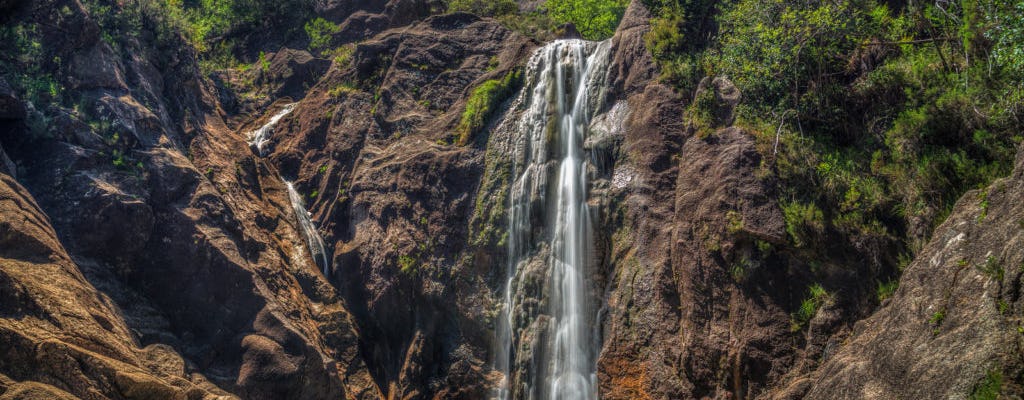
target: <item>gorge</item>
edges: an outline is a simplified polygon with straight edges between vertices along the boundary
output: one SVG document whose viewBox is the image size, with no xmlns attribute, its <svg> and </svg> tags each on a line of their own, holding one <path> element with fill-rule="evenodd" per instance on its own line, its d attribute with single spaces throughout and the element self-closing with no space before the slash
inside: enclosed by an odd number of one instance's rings
<svg viewBox="0 0 1024 400">
<path fill-rule="evenodd" d="M 1024 41 L 1024 8 L 1013 2 L 561 0 L 222 1 L 0 0 L 0 400 L 17 399 L 494 399 L 499 400 L 1020 398 L 1024 391 L 1024 150 L 1024 63 L 1017 50 Z"/>
</svg>

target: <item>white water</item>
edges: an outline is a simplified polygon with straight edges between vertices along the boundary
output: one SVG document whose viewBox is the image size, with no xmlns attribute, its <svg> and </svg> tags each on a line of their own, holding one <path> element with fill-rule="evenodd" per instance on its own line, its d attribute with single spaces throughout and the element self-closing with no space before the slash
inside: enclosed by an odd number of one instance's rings
<svg viewBox="0 0 1024 400">
<path fill-rule="evenodd" d="M 311 219 L 310 214 L 305 208 L 302 196 L 296 191 L 292 183 L 285 181 L 288 191 L 289 199 L 301 231 L 307 242 L 308 248 L 314 261 L 322 267 L 323 273 L 326 277 L 328 274 L 329 262 L 324 243 Z"/>
<path fill-rule="evenodd" d="M 497 348 L 495 352 L 495 369 L 505 374 L 493 397 L 503 400 L 518 397 L 576 400 L 597 398 L 595 355 L 598 344 L 594 334 L 595 314 L 589 300 L 588 270 L 592 259 L 591 226 L 587 201 L 587 172 L 589 160 L 582 148 L 588 133 L 591 113 L 598 108 L 607 68 L 610 42 L 595 43 L 578 40 L 560 40 L 547 45 L 534 54 L 528 66 L 526 89 L 519 100 L 526 108 L 514 127 L 516 137 L 513 174 L 518 178 L 512 183 L 509 210 L 509 260 L 503 307 L 497 323 Z M 555 209 L 543 210 L 547 227 L 552 228 L 546 237 L 551 251 L 546 263 L 550 271 L 547 292 L 551 322 L 547 340 L 540 354 L 532 382 L 517 383 L 513 357 L 517 346 L 515 293 L 517 272 L 528 260 L 534 244 L 531 240 L 531 204 L 547 204 Z M 554 172 L 554 202 L 544 201 L 550 172 Z M 557 160 L 557 169 L 551 168 L 553 160 Z"/>
<path fill-rule="evenodd" d="M 250 146 L 256 148 L 257 152 L 261 157 L 265 156 L 266 145 L 268 144 L 273 133 L 274 127 L 279 121 L 282 118 L 291 112 L 298 103 L 292 103 L 286 105 L 269 119 L 266 124 L 259 128 L 246 134 L 247 141 Z"/>
</svg>

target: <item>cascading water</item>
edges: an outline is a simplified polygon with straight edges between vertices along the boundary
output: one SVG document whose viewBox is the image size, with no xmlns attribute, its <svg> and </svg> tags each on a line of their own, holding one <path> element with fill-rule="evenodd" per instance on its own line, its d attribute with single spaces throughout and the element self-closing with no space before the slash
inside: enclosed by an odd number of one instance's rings
<svg viewBox="0 0 1024 400">
<path fill-rule="evenodd" d="M 305 208 L 302 196 L 296 191 L 292 183 L 285 181 L 287 188 L 290 202 L 299 225 L 300 230 L 305 238 L 310 252 L 315 262 L 321 266 L 325 276 L 328 275 L 329 262 L 324 243 L 310 217 L 309 213 Z"/>
<path fill-rule="evenodd" d="M 494 394 L 496 399 L 525 398 L 542 398 L 563 400 L 596 399 L 595 349 L 599 346 L 594 332 L 595 314 L 589 300 L 588 271 L 592 258 L 590 213 L 587 204 L 587 179 L 589 159 L 583 149 L 592 113 L 599 108 L 609 55 L 610 41 L 596 43 L 579 40 L 558 40 L 539 49 L 532 57 L 528 67 L 526 88 L 517 103 L 526 108 L 513 126 L 515 155 L 509 210 L 509 260 L 503 307 L 497 322 L 497 348 L 495 352 L 495 369 L 505 374 Z M 522 266 L 529 261 L 534 247 L 531 222 L 534 204 L 549 204 L 543 213 L 548 229 L 545 237 L 550 249 L 545 266 L 550 269 L 546 292 L 551 320 L 547 341 L 536 360 L 541 362 L 533 368 L 542 373 L 532 375 L 532 382 L 514 383 L 517 375 L 512 367 L 517 344 L 515 328 L 517 279 Z M 545 194 L 549 187 L 549 173 L 553 174 L 554 201 L 546 201 Z"/>
<path fill-rule="evenodd" d="M 259 128 L 246 134 L 247 141 L 250 146 L 255 148 L 261 157 L 265 156 L 266 145 L 268 144 L 273 133 L 274 126 L 285 116 L 291 112 L 298 103 L 292 103 L 286 105 L 269 119 L 266 124 Z"/>
</svg>

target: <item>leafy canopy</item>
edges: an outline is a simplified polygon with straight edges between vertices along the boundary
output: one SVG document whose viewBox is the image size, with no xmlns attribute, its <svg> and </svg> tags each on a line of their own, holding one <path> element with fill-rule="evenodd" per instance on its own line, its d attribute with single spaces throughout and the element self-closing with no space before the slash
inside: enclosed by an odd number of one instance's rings
<svg viewBox="0 0 1024 400">
<path fill-rule="evenodd" d="M 618 26 L 628 4 L 628 0 L 548 0 L 546 4 L 547 10 L 551 18 L 558 23 L 572 23 L 584 38 L 592 40 L 601 40 L 612 36 Z"/>
</svg>

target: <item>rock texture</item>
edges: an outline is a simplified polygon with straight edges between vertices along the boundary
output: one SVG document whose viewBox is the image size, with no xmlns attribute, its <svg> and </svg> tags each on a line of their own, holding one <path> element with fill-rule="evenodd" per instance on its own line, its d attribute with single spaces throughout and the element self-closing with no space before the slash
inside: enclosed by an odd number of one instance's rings
<svg viewBox="0 0 1024 400">
<path fill-rule="evenodd" d="M 356 345 L 359 334 L 341 297 L 323 278 L 302 247 L 281 181 L 253 157 L 244 141 L 225 126 L 219 106 L 185 46 L 171 57 L 146 57 L 155 51 L 145 35 L 125 39 L 116 51 L 98 38 L 96 23 L 79 3 L 57 0 L 26 11 L 18 18 L 84 33 L 70 44 L 63 36 L 42 35 L 41 47 L 48 57 L 82 61 L 73 74 L 57 78 L 81 96 L 76 110 L 65 109 L 55 102 L 44 111 L 54 117 L 43 137 L 34 137 L 29 121 L 16 112 L 5 112 L 0 137 L 6 151 L 24 173 L 17 176 L 28 191 L 12 181 L 9 166 L 5 172 L 4 246 L 3 359 L 0 371 L 12 396 L 36 396 L 22 393 L 65 392 L 81 398 L 193 398 L 237 395 L 246 398 L 375 398 L 380 396 Z M 59 19 L 48 10 L 66 9 Z"/>
<path fill-rule="evenodd" d="M 1021 290 L 1024 277 L 1024 205 L 1020 200 L 1024 194 L 1024 151 L 1017 156 L 1016 168 L 1010 177 L 998 180 L 985 189 L 969 192 L 957 203 L 949 217 L 936 231 L 931 241 L 905 270 L 898 290 L 877 313 L 857 324 L 852 335 L 840 349 L 809 376 L 796 379 L 774 398 L 890 399 L 895 398 L 966 398 L 994 376 L 1003 384 L 1002 395 L 1009 399 L 1024 394 L 1019 384 L 1024 363 Z"/>
<path fill-rule="evenodd" d="M 157 39 L 144 20 L 139 33 L 104 41 L 96 18 L 73 0 L 36 0 L 30 8 L 0 1 L 5 18 L 39 24 L 40 66 L 67 91 L 68 99 L 25 100 L 0 76 L 0 399 L 219 399 L 481 399 L 501 377 L 490 368 L 494 321 L 505 279 L 505 227 L 511 164 L 509 130 L 501 127 L 514 96 L 507 97 L 485 127 L 459 147 L 455 133 L 470 94 L 482 83 L 520 72 L 537 43 L 492 20 L 462 13 L 435 15 L 444 5 L 433 0 L 319 1 L 317 11 L 341 27 L 330 45 L 351 48 L 351 55 L 329 59 L 287 47 L 268 52 L 268 68 L 201 76 L 194 52 L 181 39 Z M 644 44 L 651 14 L 640 1 L 632 1 L 613 40 L 607 90 L 585 146 L 595 157 L 589 196 L 596 223 L 593 299 L 600 307 L 599 386 L 603 399 L 764 398 L 963 398 L 998 376 L 1008 396 L 1020 395 L 1022 311 L 1024 152 L 1012 176 L 965 196 L 903 276 L 897 293 L 877 310 L 846 282 L 882 262 L 868 254 L 853 254 L 848 266 L 824 265 L 818 277 L 795 255 L 780 249 L 787 237 L 771 167 L 750 130 L 735 126 L 734 108 L 743 97 L 725 77 L 708 78 L 692 93 L 678 93 L 657 80 L 659 72 Z M 327 245 L 331 265 L 325 276 L 310 255 L 288 199 L 284 179 L 294 183 Z M 802 329 L 793 330 L 792 315 L 820 277 L 834 295 Z M 246 145 L 245 133 L 266 123 L 283 105 L 298 105 L 275 126 L 265 158 Z M 698 127 L 687 118 L 687 105 L 710 90 L 717 100 L 711 127 Z M 531 298 L 523 307 L 542 307 L 543 299 Z"/>
</svg>

